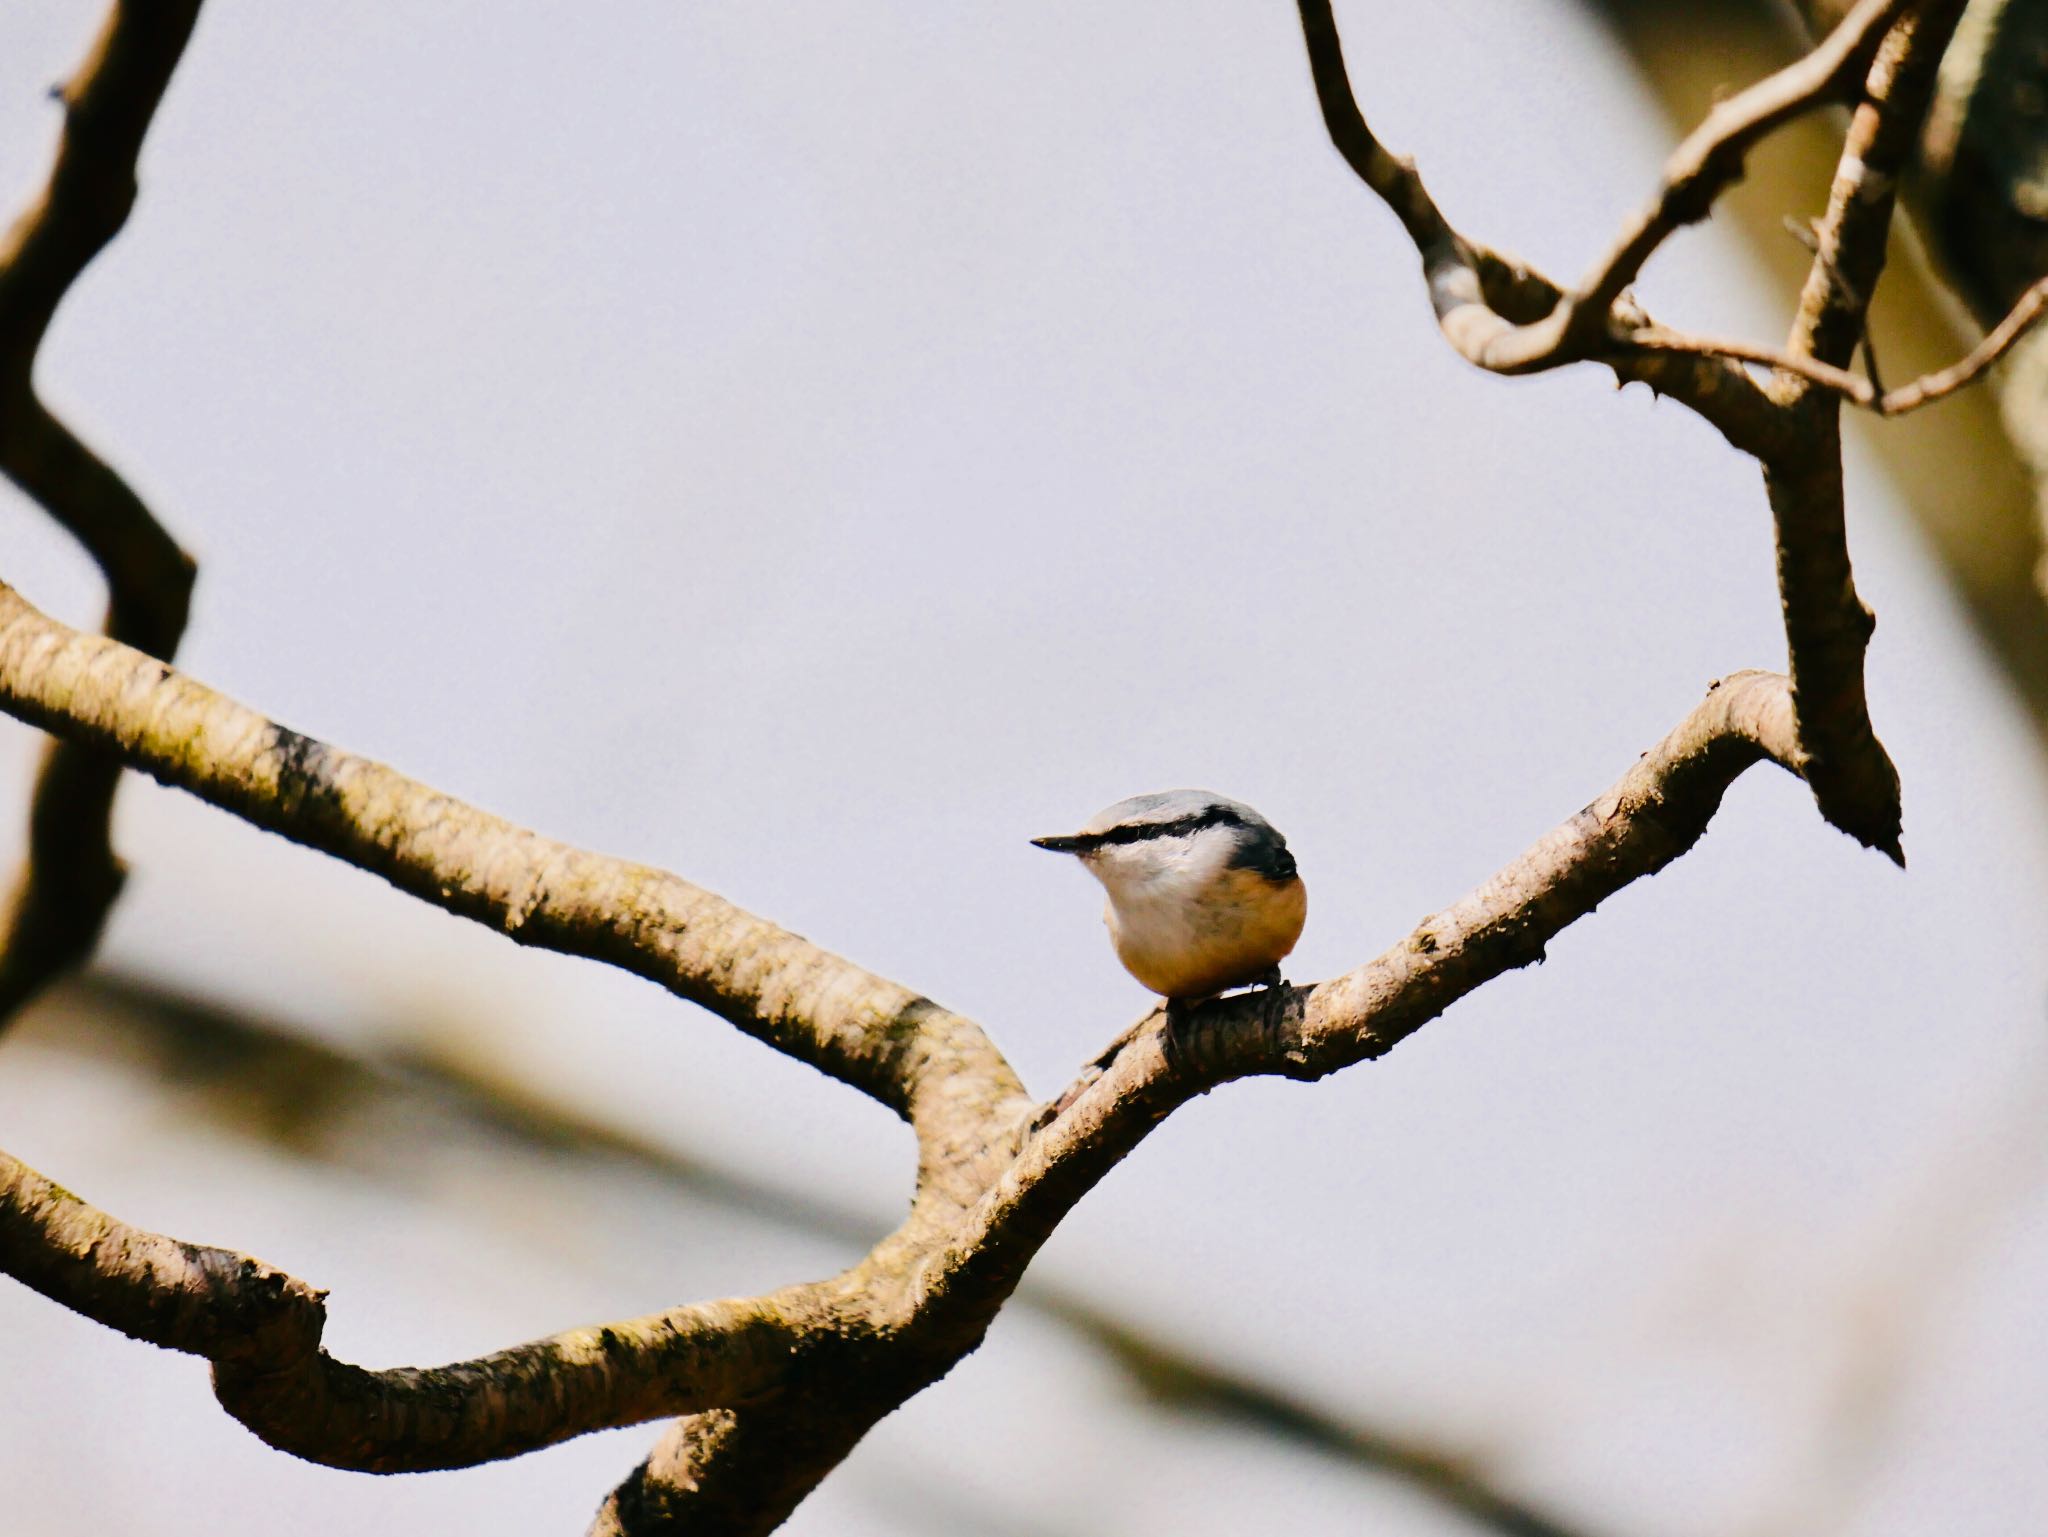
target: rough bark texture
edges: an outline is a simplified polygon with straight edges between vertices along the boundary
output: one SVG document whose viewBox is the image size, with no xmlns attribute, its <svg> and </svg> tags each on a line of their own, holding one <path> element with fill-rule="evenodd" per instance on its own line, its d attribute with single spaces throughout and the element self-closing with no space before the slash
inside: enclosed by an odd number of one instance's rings
<svg viewBox="0 0 2048 1537">
<path fill-rule="evenodd" d="M 1801 425 L 1793 448 L 1764 462 L 1766 483 L 1778 530 L 1778 567 L 1802 750 L 1808 755 L 1807 774 L 1823 813 L 1852 836 L 1901 860 L 1898 775 L 1873 732 L 1864 696 L 1863 662 L 1875 619 L 1856 593 L 1847 550 L 1841 473 L 1839 397 L 1796 375 L 1780 375 L 1779 397 Z M 1928 0 L 1884 38 L 1854 114 L 1816 239 L 1815 253 L 1787 350 L 1841 367 L 1851 360 L 1864 334 L 1867 311 L 1886 259 L 1886 243 L 1897 195 L 1932 94 L 1940 61 L 1962 11 L 1962 0 Z"/>
<path fill-rule="evenodd" d="M 1550 939 L 1632 881 L 1661 869 L 1700 838 L 1732 779 L 1765 758 L 1805 777 L 1825 818 L 1899 859 L 1899 784 L 1868 717 L 1862 674 L 1871 618 L 1855 592 L 1844 534 L 1838 436 L 1845 375 L 1883 259 L 1895 188 L 1960 7 L 1954 0 L 1863 0 L 1813 54 L 1718 107 L 1675 154 L 1660 189 L 1572 290 L 1466 238 L 1445 221 L 1412 166 L 1381 147 L 1352 97 L 1328 0 L 1298 0 L 1312 79 L 1334 147 L 1414 239 L 1442 334 L 1468 360 L 1506 374 L 1593 360 L 1682 400 L 1763 466 L 1776 523 L 1790 674 L 1732 674 L 1604 793 L 1487 881 L 1371 961 L 1322 984 L 1274 988 L 1140 1021 L 1054 1099 L 1037 1106 L 981 1027 L 668 873 L 557 843 L 247 709 L 122 640 L 72 630 L 0 583 L 0 708 L 58 735 L 89 763 L 127 765 L 516 940 L 632 970 L 888 1106 L 911 1122 L 921 1148 L 916 1194 L 905 1220 L 844 1272 L 817 1282 L 570 1331 L 444 1368 L 364 1371 L 322 1352 L 323 1294 L 252 1259 L 132 1229 L 0 1154 L 0 1267 L 60 1303 L 155 1343 L 210 1359 L 221 1404 L 274 1445 L 330 1465 L 384 1472 L 462 1466 L 519 1453 L 605 1426 L 681 1416 L 597 1516 L 599 1532 L 768 1532 L 889 1412 L 972 1352 L 1059 1221 L 1157 1124 L 1192 1097 L 1252 1074 L 1310 1080 L 1383 1054 L 1476 987 L 1541 957 Z M 1760 136 L 1810 110 L 1848 99 L 1855 111 L 1791 338 L 1766 381 L 1708 341 L 1655 327 L 1625 288 L 1663 239 L 1706 215 Z M 177 49 L 139 20 L 169 13 L 121 4 L 79 94 L 120 100 L 122 132 L 95 139 L 81 107 L 52 188 L 76 184 L 74 153 L 98 167 L 81 185 L 121 185 Z M 51 306 L 74 275 L 37 287 L 36 230 L 66 224 L 34 213 L 9 259 Z M 156 39 L 147 69 L 124 74 L 127 38 Z M 150 546 L 131 509 L 119 545 Z"/>
<path fill-rule="evenodd" d="M 691 1522 L 693 1531 L 768 1531 L 880 1418 L 976 1346 L 1040 1246 L 1073 1204 L 1175 1107 L 1226 1080 L 1260 1073 L 1310 1079 L 1382 1053 L 1477 985 L 1540 956 L 1546 940 L 1631 880 L 1662 867 L 1699 837 L 1731 779 L 1762 757 L 1797 761 L 1789 691 L 1779 676 L 1753 672 L 1728 679 L 1609 791 L 1472 894 L 1372 963 L 1327 983 L 1222 1000 L 1172 1025 L 1159 1012 L 1056 1101 L 1033 1116 L 1023 1100 L 946 1096 L 914 1123 L 945 1147 L 944 1176 L 924 1185 L 905 1223 L 841 1276 L 752 1299 L 683 1307 L 649 1318 L 580 1329 L 447 1368 L 370 1372 L 332 1360 L 317 1348 L 325 1311 L 316 1289 L 254 1261 L 133 1230 L 9 1160 L 0 1194 L 0 1265 L 54 1299 L 155 1343 L 212 1358 L 220 1402 L 272 1444 L 326 1464 L 372 1471 L 414 1471 L 506 1457 L 601 1427 L 688 1412 L 659 1455 L 607 1503 L 605 1522 Z M 302 843 L 347 851 L 387 876 L 425 861 L 445 883 L 409 878 L 407 889 L 495 927 L 524 906 L 523 931 L 547 899 L 509 904 L 442 846 L 367 836 L 365 807 L 405 807 L 428 796 L 428 821 L 489 851 L 514 835 L 491 817 L 359 760 L 346 760 L 331 780 L 305 772 L 305 752 L 280 753 L 271 723 L 115 641 L 67 629 L 0 587 L 0 702 Z M 681 976 L 667 876 L 631 866 L 627 932 Z M 793 1052 L 829 1070 L 845 1061 L 805 1035 Z M 599 858 L 552 844 L 543 867 L 573 869 Z"/>
<path fill-rule="evenodd" d="M 444 1054 L 430 1039 L 401 1042 L 395 1059 L 366 1058 L 270 1022 L 139 979 L 100 974 L 73 980 L 18 1029 L 20 1047 L 132 1072 L 158 1089 L 174 1115 L 215 1135 L 244 1137 L 256 1155 L 311 1160 L 375 1187 L 399 1180 L 408 1186 L 454 1142 L 501 1165 L 508 1180 L 542 1160 L 558 1172 L 607 1182 L 623 1176 L 655 1198 L 642 1210 L 650 1224 L 700 1220 L 705 1205 L 859 1253 L 876 1237 L 873 1220 L 804 1191 L 679 1151 L 672 1136 L 644 1140 L 508 1081 L 487 1053 Z M 1069 1333 L 1122 1370 L 1131 1389 L 1161 1413 L 1213 1419 L 1282 1441 L 1362 1474 L 1390 1479 L 1502 1537 L 1571 1537 L 1574 1527 L 1505 1488 L 1489 1460 L 1400 1423 L 1331 1408 L 1249 1364 L 1225 1365 L 1208 1345 L 1189 1349 L 1082 1295 L 1052 1287 L 1028 1274 L 1012 1301 Z"/>
<path fill-rule="evenodd" d="M 7 588 L 0 592 L 0 663 L 12 712 L 106 755 L 120 755 L 164 782 L 380 876 L 411 895 L 499 930 L 521 944 L 609 962 L 657 982 L 778 1048 L 864 1090 L 913 1121 L 976 1116 L 1022 1098 L 1022 1086 L 979 1027 L 673 875 L 547 840 L 399 774 L 262 717 L 131 648 L 48 621 Z"/>
</svg>

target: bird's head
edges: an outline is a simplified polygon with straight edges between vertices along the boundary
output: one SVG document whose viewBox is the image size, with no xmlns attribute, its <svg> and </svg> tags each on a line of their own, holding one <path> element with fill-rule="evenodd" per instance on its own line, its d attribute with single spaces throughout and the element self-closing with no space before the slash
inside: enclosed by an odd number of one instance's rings
<svg viewBox="0 0 2048 1537">
<path fill-rule="evenodd" d="M 1276 881 L 1293 879 L 1296 867 L 1283 837 L 1252 807 L 1207 790 L 1181 789 L 1134 796 L 1104 809 L 1073 834 L 1032 839 L 1034 846 L 1075 856 L 1113 895 L 1191 870 L 1249 869 Z"/>
</svg>

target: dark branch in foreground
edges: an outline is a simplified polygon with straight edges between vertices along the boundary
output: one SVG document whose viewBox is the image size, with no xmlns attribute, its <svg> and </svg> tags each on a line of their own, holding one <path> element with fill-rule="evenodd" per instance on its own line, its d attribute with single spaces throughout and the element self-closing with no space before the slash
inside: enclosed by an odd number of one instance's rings
<svg viewBox="0 0 2048 1537">
<path fill-rule="evenodd" d="M 84 545 L 101 569 L 110 591 L 106 633 L 153 656 L 172 657 L 185 626 L 194 566 L 129 486 L 44 406 L 33 385 L 37 354 L 55 311 L 80 274 L 121 229 L 136 197 L 136 165 L 145 133 L 196 20 L 198 0 L 126 0 L 114 8 L 85 65 L 60 93 L 66 128 L 44 193 L 0 240 L 0 470 Z M 0 1028 L 43 985 L 90 956 L 123 882 L 124 870 L 110 843 L 110 822 L 120 765 L 103 753 L 58 741 L 45 758 L 33 792 L 28 859 L 0 913 Z"/>
</svg>

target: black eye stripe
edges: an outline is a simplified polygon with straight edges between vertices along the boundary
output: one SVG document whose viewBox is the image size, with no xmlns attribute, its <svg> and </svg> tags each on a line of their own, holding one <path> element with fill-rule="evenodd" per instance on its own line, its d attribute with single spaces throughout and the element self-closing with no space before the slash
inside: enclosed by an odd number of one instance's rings
<svg viewBox="0 0 2048 1537">
<path fill-rule="evenodd" d="M 1110 829 L 1102 833 L 1078 835 L 1076 841 L 1083 852 L 1107 846 L 1130 844 L 1164 838 L 1184 837 L 1217 825 L 1241 827 L 1246 825 L 1242 817 L 1232 809 L 1218 806 L 1171 822 L 1128 825 Z"/>
</svg>

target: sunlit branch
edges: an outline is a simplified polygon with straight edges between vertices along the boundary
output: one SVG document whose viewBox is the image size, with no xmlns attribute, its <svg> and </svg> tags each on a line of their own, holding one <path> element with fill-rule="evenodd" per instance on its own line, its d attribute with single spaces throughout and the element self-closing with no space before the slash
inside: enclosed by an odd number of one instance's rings
<svg viewBox="0 0 2048 1537">
<path fill-rule="evenodd" d="M 138 651 L 55 622 L 0 583 L 0 708 L 140 769 L 271 831 L 337 856 L 442 909 L 496 928 L 519 943 L 605 961 L 658 982 L 773 1046 L 862 1089 L 919 1123 L 934 1145 L 1023 1094 L 1014 1074 L 977 1026 L 671 874 L 549 840 L 372 762 L 274 723 Z"/>
</svg>

